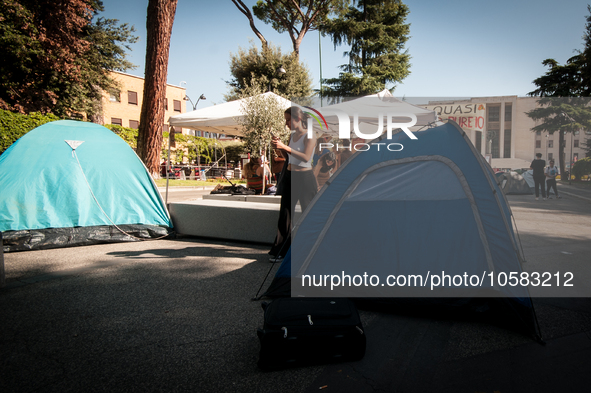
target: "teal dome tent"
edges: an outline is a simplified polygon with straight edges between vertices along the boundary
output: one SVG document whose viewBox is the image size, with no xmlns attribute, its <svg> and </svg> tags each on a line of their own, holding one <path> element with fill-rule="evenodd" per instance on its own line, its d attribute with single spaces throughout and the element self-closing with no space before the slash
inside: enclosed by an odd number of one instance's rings
<svg viewBox="0 0 591 393">
<path fill-rule="evenodd" d="M 164 203 L 147 169 L 129 145 L 110 130 L 98 124 L 68 120 L 63 120 L 44 124 L 24 135 L 0 156 L 0 229 L 3 233 L 5 251 L 27 250 L 121 241 L 133 241 L 139 238 L 155 238 L 168 235 L 173 225 Z"/>
</svg>

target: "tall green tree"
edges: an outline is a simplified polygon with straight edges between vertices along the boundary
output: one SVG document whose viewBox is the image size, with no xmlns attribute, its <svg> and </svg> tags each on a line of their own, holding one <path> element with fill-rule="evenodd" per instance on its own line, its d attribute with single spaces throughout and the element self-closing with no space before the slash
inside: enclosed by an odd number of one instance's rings
<svg viewBox="0 0 591 393">
<path fill-rule="evenodd" d="M 149 0 L 148 4 L 146 25 L 147 29 L 147 41 L 143 98 L 139 122 L 137 152 L 149 171 L 154 177 L 158 177 L 160 172 L 160 154 L 163 137 L 162 130 L 165 118 L 164 100 L 165 100 L 170 43 L 175 14 L 178 0 Z"/>
<path fill-rule="evenodd" d="M 310 31 L 316 30 L 325 23 L 330 15 L 342 12 L 348 4 L 350 0 L 268 0 L 264 1 L 260 0 L 252 7 L 252 13 L 242 0 L 232 0 L 238 9 L 246 16 L 253 31 L 261 41 L 263 49 L 268 45 L 268 42 L 260 31 L 255 27 L 254 15 L 266 24 L 270 24 L 274 29 L 280 33 L 288 33 L 292 42 L 293 52 L 298 59 L 299 57 L 299 52 L 302 41 L 306 34 Z"/>
<path fill-rule="evenodd" d="M 254 15 L 265 23 L 271 25 L 274 29 L 280 33 L 288 33 L 292 43 L 294 55 L 299 58 L 299 51 L 303 38 L 310 31 L 317 30 L 327 22 L 330 15 L 343 12 L 349 2 L 348 0 L 305 0 L 301 1 L 287 0 L 269 0 L 265 1 L 259 0 L 253 8 Z"/>
<path fill-rule="evenodd" d="M 259 86 L 262 91 L 271 91 L 288 99 L 299 97 L 309 97 L 312 93 L 312 83 L 308 68 L 298 60 L 297 56 L 292 53 L 287 55 L 282 53 L 280 48 L 270 45 L 259 50 L 254 44 L 247 50 L 240 48 L 237 53 L 231 55 L 230 64 L 231 80 L 227 82 L 231 91 L 224 97 L 229 101 L 243 97 L 246 89 L 254 84 Z M 286 73 L 281 74 L 276 71 L 281 66 Z"/>
<path fill-rule="evenodd" d="M 130 43 L 135 42 L 134 29 L 125 24 L 119 25 L 117 20 L 96 18 L 103 9 L 102 0 L 64 0 L 46 1 L 24 0 L 5 0 L 0 3 L 0 97 L 0 108 L 27 113 L 35 111 L 65 116 L 84 114 L 91 117 L 100 112 L 100 102 L 102 91 L 115 87 L 115 82 L 110 78 L 109 70 L 124 71 L 134 66 L 124 58 Z"/>
<path fill-rule="evenodd" d="M 565 172 L 565 159 L 564 155 L 565 139 L 565 134 L 591 128 L 591 111 L 589 99 L 584 97 L 591 97 L 591 15 L 586 18 L 586 30 L 583 36 L 584 48 L 574 56 L 568 59 L 563 66 L 553 59 L 545 59 L 542 64 L 549 67 L 548 71 L 542 76 L 533 81 L 537 88 L 527 95 L 541 97 L 537 104 L 541 106 L 527 113 L 530 118 L 541 122 L 531 130 L 552 133 L 559 132 L 559 162 L 561 173 Z M 591 6 L 588 6 L 588 10 L 591 14 Z"/>
<path fill-rule="evenodd" d="M 576 55 L 568 59 L 564 65 L 559 64 L 555 59 L 547 59 L 542 62 L 543 66 L 548 66 L 549 70 L 542 76 L 532 82 L 538 87 L 527 95 L 531 96 L 550 97 L 571 97 L 580 96 L 587 97 L 591 96 L 591 15 L 586 18 L 585 32 L 583 36 L 584 47 L 582 51 L 578 50 Z M 588 10 L 591 14 L 591 6 L 588 5 Z"/>
<path fill-rule="evenodd" d="M 348 63 L 340 67 L 342 71 L 338 77 L 324 80 L 325 85 L 323 95 L 335 97 L 349 95 L 353 96 L 372 94 L 387 88 L 391 91 L 395 90 L 392 84 L 402 81 L 410 72 L 410 56 L 404 47 L 409 37 L 410 25 L 404 22 L 409 12 L 408 7 L 399 0 L 357 0 L 342 16 L 327 22 L 322 31 L 331 36 L 336 49 L 338 45 L 345 44 L 350 45 L 350 50 L 343 53 L 348 59 Z"/>
<path fill-rule="evenodd" d="M 526 113 L 532 119 L 541 123 L 531 129 L 534 132 L 547 132 L 551 135 L 558 133 L 559 161 L 559 165 L 561 173 L 565 173 L 565 134 L 591 128 L 591 116 L 590 99 L 587 97 L 544 97 L 536 102 L 541 106 Z"/>
</svg>

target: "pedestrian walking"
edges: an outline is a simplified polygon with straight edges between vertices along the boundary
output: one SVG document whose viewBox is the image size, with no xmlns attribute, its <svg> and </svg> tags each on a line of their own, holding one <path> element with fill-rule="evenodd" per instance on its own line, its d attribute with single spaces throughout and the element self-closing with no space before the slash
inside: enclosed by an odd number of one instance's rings
<svg viewBox="0 0 591 393">
<path fill-rule="evenodd" d="M 540 191 L 539 188 L 541 188 L 541 192 L 543 200 L 546 200 L 546 196 L 545 183 L 546 177 L 544 172 L 546 164 L 545 160 L 541 160 L 542 154 L 537 152 L 536 159 L 533 160 L 529 168 L 533 170 L 533 175 L 535 192 L 535 196 L 536 200 L 539 200 L 539 195 Z"/>
<path fill-rule="evenodd" d="M 548 199 L 553 199 L 550 195 L 550 191 L 552 188 L 557 199 L 561 198 L 558 193 L 557 188 L 556 178 L 559 173 L 558 169 L 555 165 L 555 161 L 550 159 L 549 164 L 545 169 L 546 183 L 546 187 Z"/>
</svg>

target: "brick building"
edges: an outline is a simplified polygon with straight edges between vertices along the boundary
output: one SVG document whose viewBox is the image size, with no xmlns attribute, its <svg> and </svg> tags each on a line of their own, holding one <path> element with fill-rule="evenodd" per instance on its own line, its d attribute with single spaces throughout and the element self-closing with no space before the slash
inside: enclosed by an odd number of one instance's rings
<svg viewBox="0 0 591 393">
<path fill-rule="evenodd" d="M 140 114 L 143 96 L 144 78 L 120 72 L 112 72 L 112 77 L 120 83 L 120 90 L 111 92 L 103 92 L 101 124 L 114 124 L 137 129 L 139 125 Z M 166 87 L 165 112 L 163 131 L 168 132 L 168 126 L 167 121 L 170 116 L 186 112 L 184 99 L 186 91 L 185 88 L 168 84 Z M 183 129 L 177 130 L 176 133 L 183 132 Z"/>
</svg>

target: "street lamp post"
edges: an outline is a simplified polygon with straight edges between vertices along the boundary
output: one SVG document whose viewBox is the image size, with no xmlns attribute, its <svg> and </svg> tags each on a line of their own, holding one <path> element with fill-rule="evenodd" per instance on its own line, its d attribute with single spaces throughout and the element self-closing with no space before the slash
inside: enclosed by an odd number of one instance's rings
<svg viewBox="0 0 591 393">
<path fill-rule="evenodd" d="M 201 94 L 196 103 L 194 105 L 191 99 L 186 95 L 185 96 L 183 99 L 183 100 L 188 101 L 190 102 L 193 108 L 195 111 L 198 104 L 199 100 L 204 99 L 202 100 L 206 100 L 206 96 L 205 98 L 204 94 Z"/>
</svg>

